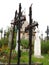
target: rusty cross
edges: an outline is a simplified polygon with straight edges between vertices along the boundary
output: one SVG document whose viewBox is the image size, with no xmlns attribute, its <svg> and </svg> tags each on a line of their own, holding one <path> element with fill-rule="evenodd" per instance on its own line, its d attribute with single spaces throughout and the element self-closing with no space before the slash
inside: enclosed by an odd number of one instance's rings
<svg viewBox="0 0 49 65">
<path fill-rule="evenodd" d="M 12 39 L 11 46 L 9 59 L 8 65 L 10 65 L 11 59 L 12 50 L 12 46 L 14 42 L 14 39 L 13 41 L 14 37 L 14 34 L 15 26 L 17 26 L 18 32 L 18 60 L 17 65 L 20 65 L 20 54 L 21 56 L 20 47 L 20 30 L 23 24 L 23 23 L 26 19 L 25 15 L 22 15 L 21 8 L 21 2 L 19 5 L 19 12 L 18 14 L 16 9 L 14 20 L 14 23 L 10 23 L 14 25 L 13 26 Z"/>
<path fill-rule="evenodd" d="M 29 31 L 29 65 L 31 65 L 31 61 L 32 49 L 32 29 L 36 26 L 38 26 L 38 23 L 34 22 L 33 24 L 32 21 L 32 6 L 30 6 L 29 11 L 29 24 L 25 29 L 25 31 Z"/>
</svg>

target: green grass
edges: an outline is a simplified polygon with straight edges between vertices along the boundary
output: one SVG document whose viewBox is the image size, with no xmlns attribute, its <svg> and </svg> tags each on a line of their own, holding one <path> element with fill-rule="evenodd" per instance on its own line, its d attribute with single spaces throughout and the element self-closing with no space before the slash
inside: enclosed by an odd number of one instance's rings
<svg viewBox="0 0 49 65">
<path fill-rule="evenodd" d="M 42 55 L 45 57 L 43 58 L 35 58 L 32 54 L 32 62 L 40 62 L 44 64 L 42 65 L 49 65 L 49 55 L 47 54 Z M 29 61 L 28 56 L 29 55 L 25 55 L 21 56 L 23 57 L 21 61 L 24 62 L 28 62 Z"/>
<path fill-rule="evenodd" d="M 42 65 L 49 65 L 49 54 L 43 54 L 42 56 L 45 58 L 35 58 L 33 54 L 32 56 L 32 62 L 40 62 L 44 64 Z M 21 61 L 22 62 L 28 62 L 29 61 L 28 56 L 28 54 L 26 53 L 21 55 L 23 56 L 21 57 L 23 57 Z"/>
<path fill-rule="evenodd" d="M 35 58 L 33 54 L 32 57 L 32 63 L 35 62 L 40 62 L 44 64 L 42 65 L 49 65 L 49 54 L 44 54 L 41 56 L 44 56 L 44 58 Z M 23 52 L 21 53 L 20 62 L 23 63 L 28 63 L 29 59 L 29 53 L 27 52 Z M 17 63 L 17 55 L 16 58 L 12 59 L 11 58 L 11 63 Z M 5 58 L 3 61 L 6 62 Z"/>
<path fill-rule="evenodd" d="M 44 64 L 42 65 L 49 65 L 49 54 L 45 54 L 41 56 L 44 56 L 44 58 L 35 58 L 33 54 L 32 56 L 32 63 L 35 62 L 40 62 Z M 25 53 L 23 52 L 21 57 L 20 60 L 21 63 L 28 63 L 29 59 L 29 57 L 28 53 Z M 15 59 L 15 61 L 16 61 L 16 60 Z"/>
<path fill-rule="evenodd" d="M 47 54 L 42 55 L 45 57 L 43 58 L 34 58 L 36 57 L 32 56 L 32 61 L 35 62 L 40 62 L 44 64 L 42 65 L 49 65 L 49 55 Z"/>
</svg>

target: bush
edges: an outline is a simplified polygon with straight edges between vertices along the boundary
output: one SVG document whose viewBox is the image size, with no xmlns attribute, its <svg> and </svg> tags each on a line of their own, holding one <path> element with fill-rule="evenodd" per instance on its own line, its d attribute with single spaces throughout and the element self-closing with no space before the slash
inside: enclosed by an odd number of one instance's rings
<svg viewBox="0 0 49 65">
<path fill-rule="evenodd" d="M 0 48 L 2 48 L 2 41 L 0 39 Z"/>
<path fill-rule="evenodd" d="M 22 47 L 27 49 L 29 46 L 29 41 L 25 39 L 22 39 L 21 42 Z"/>
<path fill-rule="evenodd" d="M 41 41 L 41 52 L 44 53 L 49 53 L 49 40 L 47 41 Z"/>
<path fill-rule="evenodd" d="M 6 38 L 4 39 L 3 37 L 0 41 L 0 44 L 4 45 L 8 45 L 8 39 Z"/>
<path fill-rule="evenodd" d="M 45 41 L 47 40 L 41 40 L 41 53 L 44 54 L 49 53 L 49 40 Z M 27 49 L 28 47 L 29 49 L 29 41 L 25 39 L 22 39 L 21 42 L 22 47 Z M 33 43 L 32 46 L 33 44 L 32 48 L 32 52 L 34 52 L 34 41 Z"/>
</svg>

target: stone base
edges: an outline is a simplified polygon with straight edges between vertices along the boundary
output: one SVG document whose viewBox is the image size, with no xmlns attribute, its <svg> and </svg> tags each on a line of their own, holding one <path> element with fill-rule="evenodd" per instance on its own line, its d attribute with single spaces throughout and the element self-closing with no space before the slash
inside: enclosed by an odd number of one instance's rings
<svg viewBox="0 0 49 65">
<path fill-rule="evenodd" d="M 44 56 L 39 55 L 41 56 L 38 55 L 33 57 L 40 58 L 44 58 Z"/>
</svg>

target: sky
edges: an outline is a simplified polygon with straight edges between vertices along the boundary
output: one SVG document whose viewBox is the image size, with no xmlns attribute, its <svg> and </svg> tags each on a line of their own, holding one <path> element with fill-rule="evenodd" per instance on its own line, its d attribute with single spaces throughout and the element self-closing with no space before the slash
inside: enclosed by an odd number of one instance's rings
<svg viewBox="0 0 49 65">
<path fill-rule="evenodd" d="M 5 30 L 8 26 L 12 25 L 10 24 L 13 19 L 14 19 L 15 11 L 19 9 L 19 3 L 23 4 L 22 5 L 22 11 L 24 11 L 26 15 L 27 20 L 29 23 L 29 8 L 31 4 L 33 4 L 32 7 L 32 16 L 33 20 L 37 21 L 39 24 L 39 28 L 40 32 L 44 34 L 45 37 L 45 33 L 47 26 L 48 24 L 49 26 L 49 0 L 0 0 L 0 29 L 3 28 Z"/>
</svg>

